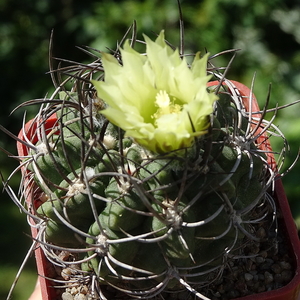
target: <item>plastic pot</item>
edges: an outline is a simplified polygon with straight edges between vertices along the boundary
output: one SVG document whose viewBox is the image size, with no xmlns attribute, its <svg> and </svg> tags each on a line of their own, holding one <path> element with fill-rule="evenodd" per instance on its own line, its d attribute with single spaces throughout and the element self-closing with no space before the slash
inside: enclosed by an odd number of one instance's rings
<svg viewBox="0 0 300 300">
<path fill-rule="evenodd" d="M 52 274 L 55 272 L 54 267 L 49 263 L 44 254 L 41 248 L 38 245 L 35 250 L 35 255 L 37 270 L 39 277 L 39 281 L 43 300 L 58 300 L 55 289 L 51 287 L 53 284 L 50 279 Z M 24 127 L 19 133 L 18 138 L 24 141 L 29 141 L 33 144 L 37 143 L 38 139 L 37 133 L 37 126 L 41 123 L 38 119 L 34 119 L 27 122 Z M 39 195 L 33 190 L 35 190 L 32 184 L 26 185 L 26 181 L 28 182 L 29 171 L 22 168 L 21 170 L 24 177 L 25 184 L 26 188 L 25 193 L 26 202 L 29 208 L 32 204 L 36 207 L 40 206 L 39 205 Z M 55 125 L 57 121 L 56 115 L 54 113 L 46 120 L 44 124 L 46 132 L 51 130 Z M 26 145 L 18 141 L 17 144 L 17 150 L 20 157 L 28 155 L 29 149 Z M 38 231 L 35 226 L 31 226 L 31 232 L 33 239 L 38 235 Z M 30 221 L 34 224 L 34 220 Z"/>
<path fill-rule="evenodd" d="M 275 198 L 277 205 L 277 210 L 279 210 L 283 218 L 280 223 L 285 233 L 289 249 L 289 254 L 294 264 L 295 275 L 291 281 L 285 286 L 279 289 L 243 297 L 237 298 L 235 300 L 300 300 L 300 264 L 299 260 L 300 254 L 300 244 L 297 231 L 284 190 L 280 177 L 275 181 Z M 58 297 L 51 281 L 51 275 L 54 271 L 53 267 L 47 260 L 40 247 L 37 247 L 35 251 L 36 260 L 43 300 L 58 300 Z M 258 112 L 259 108 L 256 98 L 249 88 L 239 82 L 233 81 L 227 81 L 222 84 L 231 86 L 238 91 L 243 100 L 246 111 Z M 20 132 L 18 136 L 20 140 L 30 140 L 34 145 L 37 141 L 36 130 L 38 125 L 40 124 L 39 120 L 35 119 L 28 122 Z M 33 204 L 37 208 L 40 202 L 38 193 L 35 193 L 33 188 L 29 186 L 26 190 L 26 201 L 29 206 Z M 55 113 L 42 123 L 46 131 L 52 130 L 57 121 Z M 28 155 L 29 148 L 18 140 L 17 145 L 18 154 L 20 157 Z M 260 139 L 262 150 L 272 150 L 268 140 L 266 140 L 266 136 L 262 135 Z M 275 160 L 273 155 L 268 155 L 268 161 L 274 170 L 276 167 Z M 34 239 L 37 235 L 37 229 L 31 226 L 31 231 Z M 218 81 L 214 81 L 207 84 L 212 87 L 220 85 Z M 26 172 L 23 168 L 22 171 L 26 181 Z M 262 129 L 257 129 L 258 132 Z M 251 105 L 249 100 L 251 100 Z"/>
</svg>

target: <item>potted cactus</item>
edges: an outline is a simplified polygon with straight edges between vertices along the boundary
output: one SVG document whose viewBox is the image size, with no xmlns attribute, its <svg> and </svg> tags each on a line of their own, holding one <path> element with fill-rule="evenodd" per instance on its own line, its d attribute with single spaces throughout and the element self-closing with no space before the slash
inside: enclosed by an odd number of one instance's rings
<svg viewBox="0 0 300 300">
<path fill-rule="evenodd" d="M 44 300 L 102 299 L 298 299 L 299 282 L 298 261 L 300 250 L 297 234 L 280 181 L 280 166 L 276 162 L 268 138 L 272 135 L 284 138 L 272 121 L 265 120 L 266 109 L 260 110 L 251 89 L 226 78 L 226 73 L 212 65 L 212 56 L 196 54 L 191 65 L 186 61 L 185 56 L 165 42 L 163 30 L 154 41 L 144 35 L 145 54 L 133 50 L 134 39 L 128 40 L 116 51 L 111 54 L 101 53 L 101 58 L 88 65 L 79 64 L 56 70 L 62 79 L 51 98 L 34 101 L 40 104 L 40 110 L 35 119 L 26 124 L 20 132 L 17 142 L 23 176 L 21 197 L 25 199 L 34 239 L 37 245 L 36 253 Z M 283 215 L 290 219 L 282 220 Z"/>
</svg>

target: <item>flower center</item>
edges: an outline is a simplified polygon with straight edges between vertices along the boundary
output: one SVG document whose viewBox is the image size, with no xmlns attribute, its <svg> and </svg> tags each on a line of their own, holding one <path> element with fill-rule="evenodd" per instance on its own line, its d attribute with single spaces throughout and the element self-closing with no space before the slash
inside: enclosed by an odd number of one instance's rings
<svg viewBox="0 0 300 300">
<path fill-rule="evenodd" d="M 172 102 L 167 92 L 164 90 L 160 90 L 157 94 L 155 103 L 158 108 L 156 112 L 151 116 L 153 117 L 151 118 L 158 119 L 164 115 L 171 114 L 177 114 L 181 112 L 181 108 L 183 108 L 179 105 L 174 103 L 176 99 L 173 96 Z"/>
</svg>

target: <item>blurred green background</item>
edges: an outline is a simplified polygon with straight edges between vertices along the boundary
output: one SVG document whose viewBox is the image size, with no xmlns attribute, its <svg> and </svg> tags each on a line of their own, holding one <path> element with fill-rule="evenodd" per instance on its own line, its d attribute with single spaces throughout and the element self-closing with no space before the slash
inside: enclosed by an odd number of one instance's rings
<svg viewBox="0 0 300 300">
<path fill-rule="evenodd" d="M 15 106 L 29 99 L 41 98 L 52 91 L 50 76 L 45 74 L 48 70 L 48 48 L 51 29 L 54 29 L 54 56 L 77 61 L 89 62 L 89 57 L 74 46 L 87 45 L 105 51 L 106 47 L 114 48 L 134 19 L 137 21 L 139 38 L 143 32 L 152 37 L 162 29 L 166 30 L 166 37 L 174 46 L 179 44 L 178 6 L 176 0 L 116 1 L 63 0 L 59 1 L 33 0 L 0 0 L 0 123 L 16 135 L 21 127 L 24 110 L 20 110 L 9 116 Z M 272 82 L 271 106 L 287 104 L 300 98 L 300 0 L 208 0 L 198 1 L 186 0 L 181 2 L 185 25 L 185 52 L 208 51 L 212 54 L 231 48 L 240 48 L 238 55 L 227 77 L 250 85 L 255 72 L 256 77 L 254 90 L 261 107 L 266 99 L 269 83 Z M 25 215 L 20 212 L 4 192 L 0 202 L 0 225 L 1 229 L 0 248 L 0 299 L 5 299 L 10 286 L 31 242 Z M 275 124 L 279 126 L 289 141 L 292 151 L 287 155 L 285 168 L 295 159 L 300 143 L 300 104 L 279 112 Z M 300 229 L 300 188 L 299 179 L 300 162 L 283 180 L 295 219 Z M 13 300 L 26 300 L 34 286 L 36 274 L 33 256 L 31 257 L 13 294 Z M 12 158 L 8 159 L 6 154 L 0 152 L 0 169 L 6 179 L 18 163 Z M 0 132 L 0 145 L 16 155 L 15 142 Z M 27 119 L 33 116 L 38 108 L 27 109 Z M 12 188 L 17 192 L 19 177 L 11 181 Z M 220 66 L 226 64 L 230 57 L 225 57 L 217 61 Z M 273 148 L 280 149 L 281 143 L 274 141 Z"/>
</svg>

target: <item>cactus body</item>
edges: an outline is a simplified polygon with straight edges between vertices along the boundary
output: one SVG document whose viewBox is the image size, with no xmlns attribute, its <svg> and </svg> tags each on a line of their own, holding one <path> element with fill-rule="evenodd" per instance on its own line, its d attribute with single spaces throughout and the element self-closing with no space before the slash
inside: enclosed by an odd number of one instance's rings
<svg viewBox="0 0 300 300">
<path fill-rule="evenodd" d="M 128 294 L 139 289 L 149 297 L 160 281 L 165 283 L 164 290 L 174 290 L 182 288 L 177 277 L 188 276 L 188 282 L 192 285 L 207 281 L 211 270 L 223 266 L 226 252 L 235 253 L 242 243 L 249 228 L 243 221 L 243 211 L 246 211 L 245 216 L 251 220 L 251 204 L 263 204 L 265 200 L 265 191 L 264 178 L 266 170 L 265 155 L 259 152 L 254 140 L 244 149 L 234 141 L 232 119 L 233 103 L 228 101 L 228 95 L 224 100 L 220 99 L 212 128 L 206 138 L 197 140 L 192 148 L 186 150 L 186 155 L 165 157 L 145 151 L 130 138 L 119 138 L 123 134 L 110 124 L 90 133 L 86 130 L 91 126 L 85 119 L 80 118 L 80 112 L 73 108 L 64 109 L 64 114 L 73 118 L 59 118 L 64 133 L 55 137 L 55 146 L 51 148 L 51 153 L 43 153 L 28 167 L 32 170 L 38 169 L 48 186 L 40 185 L 46 193 L 52 192 L 47 200 L 36 211 L 46 222 L 45 241 L 60 246 L 89 248 L 81 265 L 82 271 L 99 276 L 99 285 L 112 284 L 120 289 L 126 283 Z M 109 136 L 113 139 L 110 147 L 106 147 L 104 139 Z M 244 130 L 239 128 L 238 137 L 244 138 Z M 91 143 L 91 136 L 97 136 L 98 142 Z M 242 116 L 241 124 L 247 124 L 246 116 Z M 86 127 L 85 134 L 81 136 L 82 127 Z M 72 227 L 78 228 L 78 232 L 73 233 Z M 177 270 L 176 276 L 170 271 Z M 83 158 L 81 153 L 88 153 Z"/>
<path fill-rule="evenodd" d="M 123 129 L 115 125 L 101 113 L 103 103 L 93 95 L 94 90 L 89 85 L 89 93 L 82 95 L 74 92 L 61 95 L 61 102 L 54 105 L 58 120 L 56 127 L 41 138 L 35 148 L 43 151 L 30 152 L 27 165 L 43 194 L 48 195 L 36 212 L 43 221 L 43 243 L 51 249 L 51 245 L 66 247 L 75 253 L 79 248 L 77 267 L 84 276 L 90 276 L 99 291 L 109 285 L 131 297 L 151 298 L 164 291 L 174 292 L 185 288 L 206 300 L 195 290 L 216 279 L 230 258 L 238 257 L 246 243 L 257 239 L 250 223 L 263 220 L 270 199 L 267 191 L 273 180 L 265 154 L 257 141 L 260 136 L 255 130 L 263 126 L 245 110 L 241 96 L 225 85 L 220 83 L 221 87 L 216 93 L 212 88 L 204 90 L 210 94 L 215 93 L 219 99 L 214 105 L 212 114 L 196 119 L 191 110 L 189 117 L 197 120 L 198 135 L 183 141 L 180 149 L 172 149 L 172 142 L 158 144 L 147 148 L 144 134 L 148 129 L 147 125 L 133 138 L 127 136 Z M 178 110 L 178 96 L 174 95 L 171 102 L 166 92 L 158 91 L 156 106 L 162 105 L 148 120 L 163 116 L 164 103 L 170 102 L 171 115 Z M 116 68 L 114 59 L 110 58 L 107 63 Z M 188 129 L 193 126 L 185 119 Z M 261 214 L 257 215 L 257 207 L 261 208 Z M 158 133 L 158 140 L 164 141 Z M 130 116 L 125 121 L 130 124 Z M 96 299 L 106 299 L 100 296 Z"/>
</svg>

